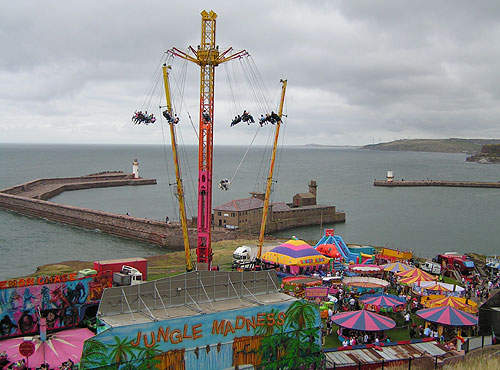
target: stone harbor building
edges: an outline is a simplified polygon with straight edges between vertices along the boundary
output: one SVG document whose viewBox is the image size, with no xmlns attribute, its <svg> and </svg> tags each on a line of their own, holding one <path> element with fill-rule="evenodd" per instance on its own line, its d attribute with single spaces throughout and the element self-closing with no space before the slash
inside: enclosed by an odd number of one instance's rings
<svg viewBox="0 0 500 370">
<path fill-rule="evenodd" d="M 338 223 L 345 222 L 345 213 L 341 212 L 337 212 L 335 206 L 317 204 L 317 186 L 316 181 L 311 180 L 309 184 L 309 191 L 305 193 L 298 193 L 293 196 L 291 203 L 280 202 L 270 204 L 269 207 L 266 225 L 266 232 L 271 232 L 301 226 Z M 258 233 L 260 229 L 265 194 L 258 192 L 252 192 L 250 197 L 231 201 L 214 208 L 214 228 L 237 229 L 245 232 L 254 233 Z"/>
</svg>

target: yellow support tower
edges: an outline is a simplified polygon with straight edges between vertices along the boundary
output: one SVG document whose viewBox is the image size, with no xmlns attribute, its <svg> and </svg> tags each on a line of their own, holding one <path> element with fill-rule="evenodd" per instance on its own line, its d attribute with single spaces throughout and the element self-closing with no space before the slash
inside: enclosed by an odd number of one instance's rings
<svg viewBox="0 0 500 370">
<path fill-rule="evenodd" d="M 269 174 L 267 181 L 266 191 L 265 195 L 262 218 L 258 246 L 258 250 L 257 259 L 260 260 L 261 256 L 265 230 L 267 218 L 269 202 L 270 195 L 273 176 L 274 166 L 279 133 L 281 124 L 281 119 L 282 115 L 286 89 L 287 84 L 287 80 L 281 80 L 282 84 L 282 90 L 278 114 L 280 118 L 276 125 L 275 135 L 270 167 Z"/>
<path fill-rule="evenodd" d="M 175 124 L 171 101 L 168 75 L 168 71 L 171 67 L 164 64 L 163 67 L 163 72 L 165 91 L 166 95 L 167 109 L 168 114 L 171 118 L 169 122 L 171 138 L 171 143 L 175 168 L 177 191 L 177 195 L 179 202 L 179 207 L 180 217 L 183 234 L 186 264 L 186 271 L 193 271 L 189 244 L 188 231 L 185 210 L 185 206 L 183 189 L 180 166 L 177 154 L 177 147 L 175 129 Z"/>
</svg>

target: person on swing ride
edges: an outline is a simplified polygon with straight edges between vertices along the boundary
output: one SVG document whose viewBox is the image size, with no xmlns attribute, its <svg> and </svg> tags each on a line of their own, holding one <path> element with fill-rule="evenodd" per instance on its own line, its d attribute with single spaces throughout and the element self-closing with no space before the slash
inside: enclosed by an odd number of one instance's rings
<svg viewBox="0 0 500 370">
<path fill-rule="evenodd" d="M 247 122 L 248 125 L 250 125 L 250 123 L 254 123 L 255 122 L 252 116 L 245 110 L 244 111 L 241 117 L 241 118 L 243 122 Z"/>
<path fill-rule="evenodd" d="M 273 111 L 271 113 L 271 118 L 277 123 L 281 122 L 281 117 Z"/>
<path fill-rule="evenodd" d="M 261 127 L 265 124 L 266 124 L 266 119 L 262 114 L 259 119 L 259 123 Z"/>
<path fill-rule="evenodd" d="M 138 124 L 141 120 L 142 115 L 142 111 L 137 112 L 136 110 L 134 114 L 134 115 L 132 119 L 132 122 L 133 120 L 134 124 Z"/>
<path fill-rule="evenodd" d="M 237 115 L 239 116 L 235 116 L 235 118 L 231 123 L 230 127 L 232 127 L 240 122 L 241 122 L 242 119 L 241 116 Z"/>
<path fill-rule="evenodd" d="M 225 191 L 229 190 L 229 187 L 230 183 L 229 179 L 221 179 L 219 183 L 219 187 L 221 190 L 225 190 Z"/>
<path fill-rule="evenodd" d="M 268 113 L 266 113 L 266 115 L 265 119 L 268 123 L 269 122 L 274 125 L 275 123 L 272 118 L 272 116 Z"/>
<path fill-rule="evenodd" d="M 168 110 L 166 110 L 162 112 L 163 116 L 165 117 L 168 122 L 169 122 L 173 119 L 172 118 L 169 113 Z"/>
</svg>

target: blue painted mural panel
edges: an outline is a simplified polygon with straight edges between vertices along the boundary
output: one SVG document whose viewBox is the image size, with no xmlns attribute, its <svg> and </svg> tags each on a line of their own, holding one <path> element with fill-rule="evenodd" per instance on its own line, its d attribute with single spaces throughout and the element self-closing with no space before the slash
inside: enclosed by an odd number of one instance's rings
<svg viewBox="0 0 500 370">
<path fill-rule="evenodd" d="M 224 369 L 242 365 L 267 367 L 271 368 L 278 363 L 299 366 L 300 362 L 308 361 L 312 363 L 321 361 L 321 322 L 318 306 L 305 301 L 299 300 L 289 302 L 214 313 L 208 314 L 113 328 L 96 335 L 85 343 L 80 369 L 95 369 L 105 366 L 121 369 L 130 368 L 131 364 L 136 367 L 164 369 Z"/>
</svg>

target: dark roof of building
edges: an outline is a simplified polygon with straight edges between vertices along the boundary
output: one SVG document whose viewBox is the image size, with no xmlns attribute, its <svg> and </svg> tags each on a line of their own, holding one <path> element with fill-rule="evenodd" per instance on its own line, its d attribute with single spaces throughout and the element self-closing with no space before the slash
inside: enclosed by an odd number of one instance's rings
<svg viewBox="0 0 500 370">
<path fill-rule="evenodd" d="M 221 211 L 237 211 L 235 212 L 251 210 L 261 208 L 264 206 L 264 202 L 260 199 L 252 197 L 248 197 L 250 198 L 237 199 L 221 205 L 214 208 L 214 210 Z"/>
<path fill-rule="evenodd" d="M 298 196 L 300 196 L 302 198 L 316 198 L 316 197 L 313 193 L 307 192 L 309 193 L 298 193 L 293 197 Z"/>
<path fill-rule="evenodd" d="M 293 210 L 284 202 L 277 202 L 279 203 L 274 203 L 272 204 L 272 208 L 273 212 L 278 212 L 289 211 Z"/>
</svg>

